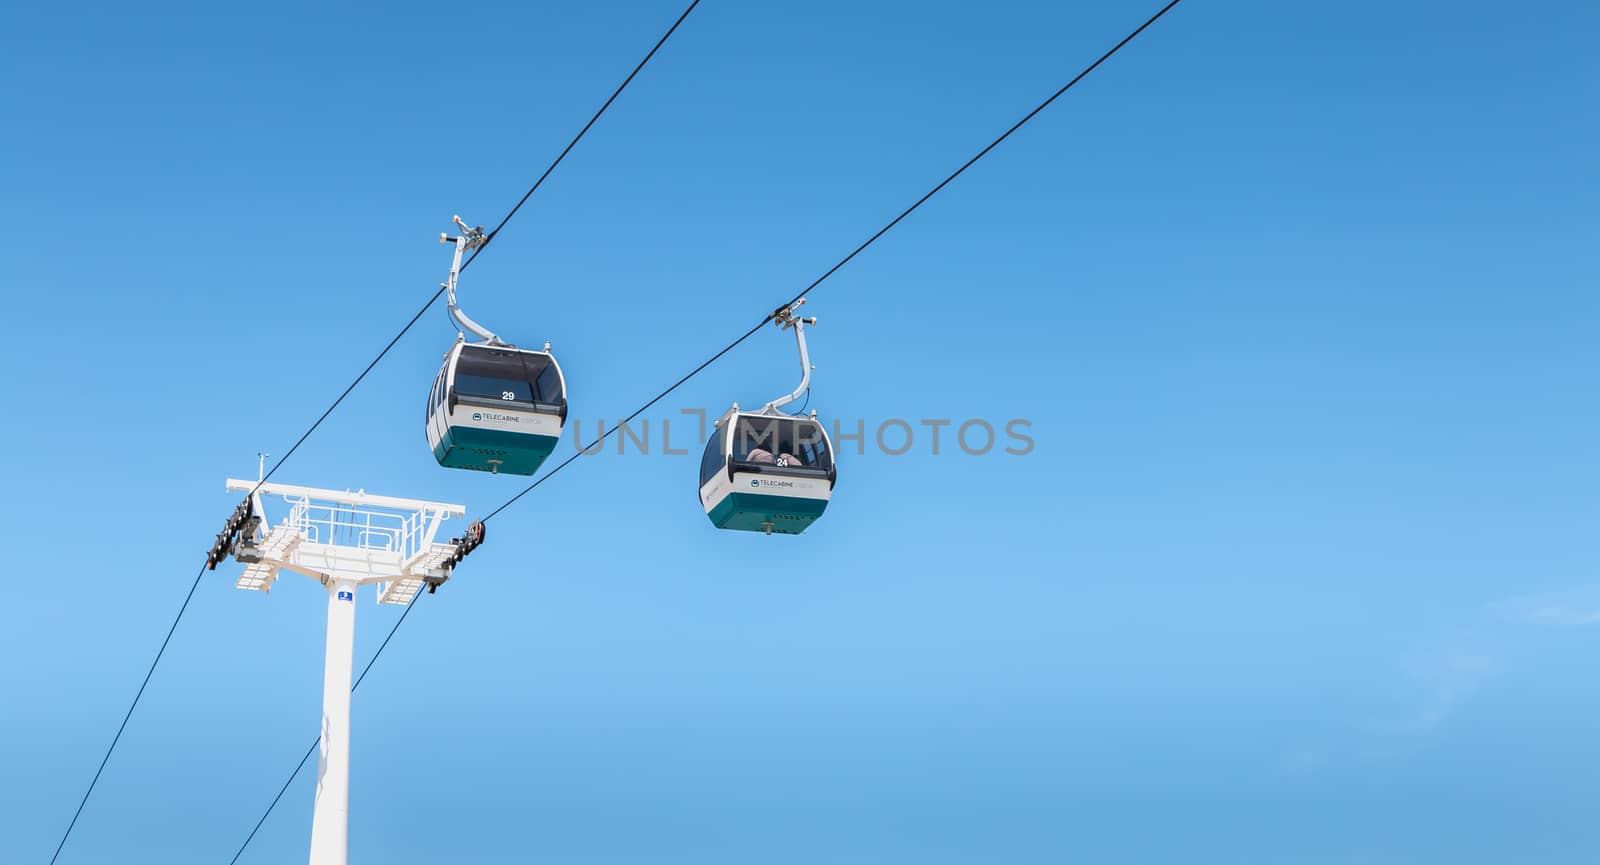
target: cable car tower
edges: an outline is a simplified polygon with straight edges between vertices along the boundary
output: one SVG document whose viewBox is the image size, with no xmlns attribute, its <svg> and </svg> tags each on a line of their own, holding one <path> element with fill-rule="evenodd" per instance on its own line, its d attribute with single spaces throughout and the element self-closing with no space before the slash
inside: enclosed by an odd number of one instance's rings
<svg viewBox="0 0 1600 865">
<path fill-rule="evenodd" d="M 245 566 L 235 588 L 268 592 L 281 572 L 288 571 L 317 579 L 327 591 L 328 607 L 322 726 L 309 865 L 346 865 L 348 852 L 350 714 L 356 593 L 364 586 L 375 585 L 379 604 L 409 605 L 425 585 L 431 593 L 450 578 L 453 568 L 483 541 L 483 523 L 474 521 L 462 535 L 443 544 L 436 540 L 443 522 L 466 514 L 464 506 L 352 492 L 227 479 L 226 489 L 249 493 L 228 520 L 206 560 L 212 569 L 230 555 Z M 275 526 L 266 520 L 268 500 L 287 504 L 287 511 Z"/>
</svg>

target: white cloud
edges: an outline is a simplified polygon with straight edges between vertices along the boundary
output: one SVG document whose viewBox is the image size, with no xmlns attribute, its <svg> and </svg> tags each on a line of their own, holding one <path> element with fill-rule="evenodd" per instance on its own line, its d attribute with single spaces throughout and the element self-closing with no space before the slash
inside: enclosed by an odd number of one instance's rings
<svg viewBox="0 0 1600 865">
<path fill-rule="evenodd" d="M 1437 728 L 1466 701 L 1503 670 L 1503 665 L 1495 659 L 1483 654 L 1458 654 L 1444 658 L 1417 669 L 1414 673 L 1427 687 L 1426 698 L 1407 726 L 1415 733 L 1427 733 Z"/>
<path fill-rule="evenodd" d="M 1489 606 L 1492 611 L 1512 621 L 1530 624 L 1567 627 L 1591 625 L 1600 625 L 1600 588 L 1584 588 L 1565 592 L 1515 597 L 1493 602 Z"/>
<path fill-rule="evenodd" d="M 1490 653 L 1459 648 L 1453 651 L 1437 651 L 1414 657 L 1400 669 L 1416 685 L 1390 715 L 1354 725 L 1358 736 L 1333 734 L 1333 741 L 1293 743 L 1277 752 L 1274 770 L 1285 781 L 1305 781 L 1318 775 L 1332 766 L 1350 761 L 1392 760 L 1415 749 L 1419 740 L 1439 730 L 1453 715 L 1506 670 L 1505 662 Z"/>
</svg>

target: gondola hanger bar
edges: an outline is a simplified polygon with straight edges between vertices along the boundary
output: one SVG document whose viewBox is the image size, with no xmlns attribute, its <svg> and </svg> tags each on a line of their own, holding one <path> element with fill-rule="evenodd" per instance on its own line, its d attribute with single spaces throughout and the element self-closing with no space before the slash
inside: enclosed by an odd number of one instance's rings
<svg viewBox="0 0 1600 865">
<path fill-rule="evenodd" d="M 447 280 L 442 286 L 446 289 L 449 314 L 460 327 L 473 333 L 489 345 L 500 346 L 508 345 L 493 332 L 475 322 L 460 309 L 457 299 L 457 283 L 462 264 L 462 253 L 468 249 L 478 249 L 488 241 L 482 226 L 470 227 L 456 214 L 452 220 L 461 232 L 455 238 L 441 232 L 440 243 L 455 245 L 451 266 Z"/>
<path fill-rule="evenodd" d="M 791 304 L 776 310 L 773 315 L 774 322 L 781 329 L 794 329 L 802 370 L 802 379 L 793 392 L 767 403 L 761 411 L 765 414 L 776 414 L 780 408 L 799 399 L 809 387 L 813 367 L 809 360 L 809 355 L 804 333 L 805 325 L 815 326 L 817 320 L 814 316 L 808 319 L 794 314 L 795 310 L 807 301 L 802 297 Z"/>
</svg>

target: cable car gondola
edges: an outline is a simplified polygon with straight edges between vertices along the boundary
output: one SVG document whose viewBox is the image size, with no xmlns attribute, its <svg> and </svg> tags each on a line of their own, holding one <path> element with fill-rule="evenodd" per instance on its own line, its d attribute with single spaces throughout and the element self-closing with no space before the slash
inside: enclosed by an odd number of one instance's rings
<svg viewBox="0 0 1600 865">
<path fill-rule="evenodd" d="M 479 248 L 485 241 L 482 228 L 468 228 L 457 215 L 455 222 L 462 232 L 458 237 L 441 236 L 441 242 L 456 244 L 447 289 L 449 314 L 461 328 L 482 338 L 482 342 L 467 343 L 461 334 L 447 353 L 429 395 L 426 416 L 426 438 L 440 466 L 519 475 L 532 475 L 558 444 L 567 413 L 565 380 L 547 342 L 543 350 L 518 349 L 469 318 L 458 306 L 455 291 L 463 250 Z"/>
<path fill-rule="evenodd" d="M 780 328 L 794 328 L 802 366 L 802 381 L 794 391 L 754 412 L 741 411 L 737 403 L 717 421 L 702 458 L 699 495 L 709 519 L 719 529 L 763 532 L 767 534 L 800 534 L 822 515 L 829 501 L 837 477 L 831 442 L 815 411 L 801 417 L 779 411 L 809 389 L 811 371 L 803 326 L 817 322 L 793 315 L 795 309 L 806 301 L 802 299 L 773 316 Z"/>
</svg>

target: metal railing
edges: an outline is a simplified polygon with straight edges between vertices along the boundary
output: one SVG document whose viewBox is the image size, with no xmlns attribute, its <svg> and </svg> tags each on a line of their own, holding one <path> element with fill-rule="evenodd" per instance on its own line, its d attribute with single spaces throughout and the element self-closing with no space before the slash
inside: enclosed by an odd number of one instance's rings
<svg viewBox="0 0 1600 865">
<path fill-rule="evenodd" d="M 309 497 L 284 494 L 282 498 L 291 505 L 286 521 L 306 542 L 335 544 L 373 551 L 400 554 L 402 558 L 409 558 L 422 548 L 429 519 L 427 511 L 403 513 L 388 510 L 361 508 L 349 505 L 318 503 Z"/>
</svg>

